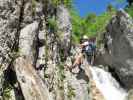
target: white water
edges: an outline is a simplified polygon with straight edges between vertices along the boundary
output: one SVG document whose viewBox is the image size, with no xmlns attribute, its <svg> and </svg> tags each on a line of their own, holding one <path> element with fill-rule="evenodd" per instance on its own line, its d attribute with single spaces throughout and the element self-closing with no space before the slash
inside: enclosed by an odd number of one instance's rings
<svg viewBox="0 0 133 100">
<path fill-rule="evenodd" d="M 92 71 L 93 80 L 95 80 L 97 88 L 99 89 L 105 98 L 107 100 L 125 100 L 125 98 L 127 94 L 125 90 L 121 88 L 118 82 L 112 77 L 110 73 L 105 71 L 102 69 L 95 67 L 90 67 L 91 73 Z"/>
</svg>

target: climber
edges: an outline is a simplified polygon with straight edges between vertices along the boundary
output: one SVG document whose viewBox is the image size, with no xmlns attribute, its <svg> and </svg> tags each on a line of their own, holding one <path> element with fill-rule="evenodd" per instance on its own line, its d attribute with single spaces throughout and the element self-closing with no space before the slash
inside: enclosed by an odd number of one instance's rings
<svg viewBox="0 0 133 100">
<path fill-rule="evenodd" d="M 87 58 L 88 63 L 91 65 L 93 65 L 96 51 L 96 39 L 95 38 L 91 38 L 86 42 L 88 43 L 84 43 L 85 45 L 83 48 L 83 54 L 84 52 Z"/>
<path fill-rule="evenodd" d="M 81 40 L 81 42 L 80 46 L 81 50 L 79 54 L 74 58 L 76 58 L 73 64 L 71 69 L 75 68 L 77 65 L 80 69 L 80 65 L 82 64 L 84 56 L 88 57 L 87 58 L 88 63 L 91 65 L 93 65 L 95 55 L 96 47 L 95 42 L 95 38 L 92 38 L 88 39 L 88 38 L 85 34 Z"/>
</svg>

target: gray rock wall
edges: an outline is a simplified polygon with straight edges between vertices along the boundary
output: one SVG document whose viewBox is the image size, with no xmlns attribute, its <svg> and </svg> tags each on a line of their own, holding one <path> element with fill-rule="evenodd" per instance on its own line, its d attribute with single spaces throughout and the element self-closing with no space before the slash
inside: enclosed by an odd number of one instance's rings
<svg viewBox="0 0 133 100">
<path fill-rule="evenodd" d="M 106 32 L 107 37 L 111 37 L 112 42 L 108 44 L 109 50 L 110 50 L 109 55 L 111 62 L 110 66 L 114 69 L 118 76 L 121 82 L 127 89 L 132 88 L 133 88 L 133 70 L 133 38 L 133 21 L 129 15 L 125 12 L 123 10 L 119 10 L 121 11 L 118 11 L 116 16 L 112 18 L 112 19 L 108 25 L 107 28 L 107 34 Z"/>
<path fill-rule="evenodd" d="M 71 37 L 72 29 L 71 20 L 69 12 L 67 8 L 62 5 L 60 5 L 57 9 L 57 23 L 59 30 L 58 28 L 58 33 L 61 38 L 62 45 L 62 49 L 63 47 L 65 51 L 64 50 L 65 56 L 67 56 L 70 50 Z"/>
<path fill-rule="evenodd" d="M 23 4 L 22 0 L 0 0 L 0 67 L 1 65 L 0 70 L 0 95 L 2 94 L 3 86 L 2 86 L 4 82 L 4 73 L 3 73 L 6 68 L 7 70 L 7 68 L 12 60 L 12 53 L 11 53 L 14 47 L 15 42 L 16 38 L 15 37 L 18 33 L 19 32 L 20 24 L 21 7 Z"/>
</svg>

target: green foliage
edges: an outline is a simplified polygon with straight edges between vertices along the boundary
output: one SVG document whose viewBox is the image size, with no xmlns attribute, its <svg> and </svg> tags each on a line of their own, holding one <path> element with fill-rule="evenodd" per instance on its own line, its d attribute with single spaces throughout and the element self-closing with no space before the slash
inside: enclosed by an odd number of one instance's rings
<svg viewBox="0 0 133 100">
<path fill-rule="evenodd" d="M 133 18 L 133 5 L 131 6 L 125 8 L 125 9 L 128 14 Z"/>
<path fill-rule="evenodd" d="M 82 34 L 83 33 L 81 29 L 82 27 L 82 23 L 83 21 L 81 17 L 80 19 L 80 17 L 76 11 L 75 10 L 71 10 L 70 13 L 71 13 L 72 27 L 72 41 L 78 43 L 80 39 L 80 37 Z"/>
<path fill-rule="evenodd" d="M 54 6 L 59 6 L 57 5 L 63 4 L 67 7 L 71 7 L 72 5 L 72 0 L 52 0 L 52 2 Z"/>
<path fill-rule="evenodd" d="M 112 4 L 109 4 L 107 7 L 107 12 L 111 12 L 115 11 L 115 9 Z"/>
<path fill-rule="evenodd" d="M 5 100 L 9 100 L 11 97 L 11 93 L 10 93 L 12 89 L 12 86 L 7 82 L 5 82 L 3 90 L 3 99 Z"/>
<path fill-rule="evenodd" d="M 53 5 L 57 6 L 61 4 L 61 0 L 52 0 Z"/>
<path fill-rule="evenodd" d="M 88 23 L 92 23 L 96 21 L 96 14 L 94 13 L 90 13 L 85 19 L 86 22 Z"/>
<path fill-rule="evenodd" d="M 72 27 L 73 27 L 72 31 L 73 35 L 72 33 L 72 38 L 74 43 L 78 43 L 80 39 L 84 34 L 90 37 L 99 36 L 99 33 L 102 33 L 104 31 L 108 21 L 113 17 L 111 16 L 115 14 L 115 8 L 114 10 L 111 6 L 110 8 L 110 11 L 108 11 L 98 16 L 97 16 L 93 13 L 89 14 L 84 18 L 82 18 L 78 15 L 76 11 L 74 10 L 71 11 Z"/>
<path fill-rule="evenodd" d="M 64 3 L 66 7 L 72 7 L 72 1 L 74 0 L 64 0 Z"/>
<path fill-rule="evenodd" d="M 59 67 L 59 71 L 60 81 L 63 81 L 65 79 L 64 70 L 64 64 L 60 64 Z"/>
<path fill-rule="evenodd" d="M 50 18 L 46 21 L 48 21 L 48 26 L 49 30 L 53 32 L 57 32 L 58 28 L 56 20 L 54 18 Z"/>
<path fill-rule="evenodd" d="M 65 76 L 64 71 L 64 64 L 60 63 L 59 65 L 58 63 L 58 79 L 59 77 L 58 81 L 58 85 L 59 89 L 63 90 L 64 86 L 63 82 L 64 83 Z"/>
</svg>

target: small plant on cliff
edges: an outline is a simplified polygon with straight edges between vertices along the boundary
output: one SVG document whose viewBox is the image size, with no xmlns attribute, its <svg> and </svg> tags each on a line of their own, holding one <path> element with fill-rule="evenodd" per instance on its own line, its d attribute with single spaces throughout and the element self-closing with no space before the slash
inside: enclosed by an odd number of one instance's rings
<svg viewBox="0 0 133 100">
<path fill-rule="evenodd" d="M 68 93 L 67 98 L 68 96 L 69 100 L 72 100 L 73 97 L 75 97 L 75 92 L 74 91 L 75 89 L 70 85 L 68 85 Z"/>
<path fill-rule="evenodd" d="M 4 83 L 3 94 L 3 100 L 9 100 L 11 97 L 11 91 L 13 87 L 7 82 Z"/>
<path fill-rule="evenodd" d="M 49 18 L 48 21 L 48 27 L 51 33 L 52 32 L 54 32 L 52 33 L 57 32 L 58 28 L 56 20 L 53 18 Z"/>
<path fill-rule="evenodd" d="M 58 67 L 58 78 L 59 76 L 58 82 L 59 84 L 58 85 L 59 89 L 63 90 L 64 86 L 64 81 L 65 77 L 64 72 L 64 64 L 59 64 Z"/>
</svg>

